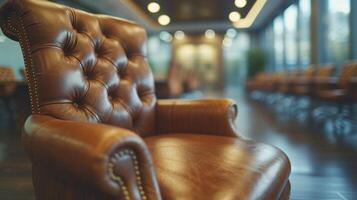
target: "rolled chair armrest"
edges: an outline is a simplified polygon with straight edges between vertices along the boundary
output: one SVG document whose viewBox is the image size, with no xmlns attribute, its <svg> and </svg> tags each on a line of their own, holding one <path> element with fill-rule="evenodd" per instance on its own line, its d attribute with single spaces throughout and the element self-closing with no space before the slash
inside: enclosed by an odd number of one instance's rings
<svg viewBox="0 0 357 200">
<path fill-rule="evenodd" d="M 160 100 L 157 102 L 156 113 L 157 130 L 159 134 L 168 133 L 191 133 L 202 134 L 217 135 L 235 137 L 240 137 L 236 130 L 234 121 L 235 121 L 238 111 L 237 106 L 232 100 L 226 99 L 207 99 L 205 100 Z"/>
<path fill-rule="evenodd" d="M 66 121 L 43 115 L 31 115 L 26 122 L 22 137 L 26 149 L 34 165 L 44 166 L 56 172 L 64 173 L 74 177 L 84 184 L 90 185 L 105 193 L 115 196 L 123 197 L 133 199 L 161 199 L 158 185 L 150 154 L 145 144 L 141 138 L 129 130 L 106 125 L 81 122 Z"/>
</svg>

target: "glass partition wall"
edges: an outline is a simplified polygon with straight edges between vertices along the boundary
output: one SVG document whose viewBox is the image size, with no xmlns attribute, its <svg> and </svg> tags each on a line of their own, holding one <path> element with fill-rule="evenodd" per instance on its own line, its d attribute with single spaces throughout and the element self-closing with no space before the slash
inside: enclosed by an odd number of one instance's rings
<svg viewBox="0 0 357 200">
<path fill-rule="evenodd" d="M 321 64 L 331 63 L 338 67 L 353 58 L 352 51 L 352 47 L 357 53 L 357 45 L 352 45 L 351 42 L 352 35 L 351 34 L 352 26 L 356 26 L 357 19 L 355 15 L 351 16 L 352 8 L 351 4 L 355 0 L 328 0 L 324 1 L 306 0 L 296 0 L 276 14 L 271 23 L 266 25 L 260 32 L 260 47 L 266 51 L 268 61 L 265 66 L 265 71 L 292 70 L 307 67 L 310 63 Z M 312 20 L 316 20 L 319 25 L 316 31 L 311 30 Z M 312 41 L 312 34 L 317 38 L 318 42 Z M 313 55 L 321 56 L 317 60 L 313 60 Z M 311 12 L 316 12 L 318 15 L 312 15 Z M 318 48 L 312 48 L 314 44 Z M 274 52 L 270 52 L 271 48 Z M 316 5 L 313 8 L 312 4 Z M 315 17 L 318 19 L 313 19 Z"/>
</svg>

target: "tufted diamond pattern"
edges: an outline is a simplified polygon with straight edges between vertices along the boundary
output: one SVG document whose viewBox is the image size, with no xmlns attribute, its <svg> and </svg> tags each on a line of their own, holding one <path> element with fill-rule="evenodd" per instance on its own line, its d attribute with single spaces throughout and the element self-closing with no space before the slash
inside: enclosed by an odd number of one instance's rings
<svg viewBox="0 0 357 200">
<path fill-rule="evenodd" d="M 153 77 L 146 59 L 146 34 L 144 29 L 129 21 L 102 15 L 95 15 L 56 4 L 40 2 L 34 0 L 20 1 L 13 1 L 13 8 L 9 7 L 7 11 L 16 19 L 16 23 L 8 21 L 9 30 L 13 32 L 7 34 L 20 41 L 26 60 L 33 107 L 33 112 L 49 115 L 62 119 L 110 124 L 133 130 L 142 135 L 148 135 L 154 131 L 154 108 L 156 101 L 154 93 Z M 19 7 L 23 9 L 14 10 Z M 10 26 L 16 24 L 15 28 Z"/>
</svg>

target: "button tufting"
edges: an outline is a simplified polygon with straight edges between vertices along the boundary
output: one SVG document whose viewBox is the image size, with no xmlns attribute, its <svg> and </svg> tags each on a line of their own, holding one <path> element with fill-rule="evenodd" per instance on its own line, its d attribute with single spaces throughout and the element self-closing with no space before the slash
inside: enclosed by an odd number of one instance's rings
<svg viewBox="0 0 357 200">
<path fill-rule="evenodd" d="M 73 102 L 73 106 L 77 108 L 79 108 L 79 104 L 77 102 Z"/>
<path fill-rule="evenodd" d="M 75 47 L 77 44 L 77 39 L 74 33 L 72 32 L 67 32 L 65 38 L 62 49 L 63 49 L 64 54 L 65 56 L 69 56 L 74 53 L 73 52 L 75 48 Z"/>
</svg>

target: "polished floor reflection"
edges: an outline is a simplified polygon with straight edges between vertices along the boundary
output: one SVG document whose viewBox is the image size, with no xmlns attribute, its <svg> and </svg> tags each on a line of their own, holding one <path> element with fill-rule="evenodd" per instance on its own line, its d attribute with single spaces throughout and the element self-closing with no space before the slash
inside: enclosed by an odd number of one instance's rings
<svg viewBox="0 0 357 200">
<path fill-rule="evenodd" d="M 243 91 L 233 88 L 227 90 L 223 95 L 227 97 L 235 99 L 239 106 L 239 113 L 237 121 L 238 128 L 245 137 L 277 146 L 287 153 L 292 163 L 292 173 L 291 178 L 292 190 L 291 199 L 333 199 L 350 200 L 357 199 L 357 192 L 355 189 L 357 186 L 357 149 L 352 145 L 346 145 L 343 140 L 337 137 L 334 138 L 329 135 L 325 135 L 323 131 L 314 129 L 308 125 L 299 123 L 293 120 L 280 120 L 285 117 L 279 117 L 262 105 L 248 99 Z M 31 181 L 31 165 L 24 152 L 20 139 L 21 128 L 4 124 L 6 121 L 1 118 L 0 127 L 0 199 L 19 200 L 34 199 Z M 222 95 L 215 93 L 206 94 L 207 97 L 220 97 Z M 356 137 L 356 135 L 350 135 L 349 137 Z"/>
</svg>

